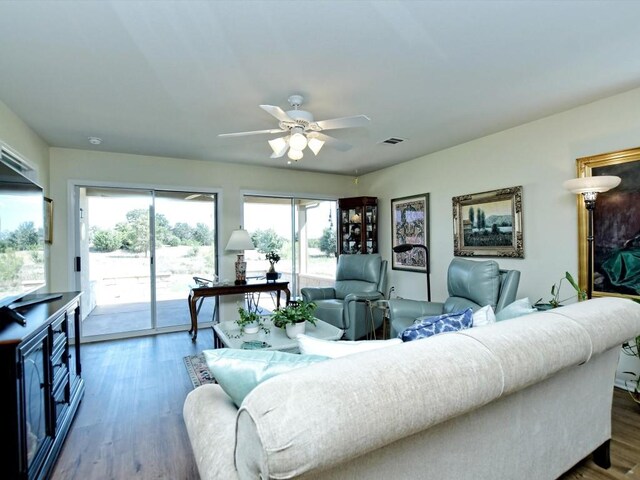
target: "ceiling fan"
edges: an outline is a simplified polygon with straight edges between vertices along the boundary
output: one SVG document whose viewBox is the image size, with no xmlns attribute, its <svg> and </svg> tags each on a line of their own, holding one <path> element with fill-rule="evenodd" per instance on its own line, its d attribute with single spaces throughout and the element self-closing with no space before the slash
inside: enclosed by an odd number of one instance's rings
<svg viewBox="0 0 640 480">
<path fill-rule="evenodd" d="M 219 137 L 233 137 L 260 134 L 267 134 L 286 133 L 287 135 L 267 141 L 273 150 L 272 158 L 281 158 L 286 152 L 290 159 L 296 161 L 303 158 L 303 151 L 307 146 L 316 156 L 325 144 L 342 151 L 350 149 L 351 145 L 321 132 L 328 130 L 365 126 L 369 124 L 370 120 L 366 115 L 359 115 L 319 121 L 314 121 L 313 115 L 309 112 L 299 109 L 305 99 L 300 95 L 292 95 L 287 99 L 293 110 L 285 111 L 279 107 L 270 105 L 260 105 L 261 108 L 279 120 L 279 128 L 245 132 L 220 134 Z"/>
</svg>

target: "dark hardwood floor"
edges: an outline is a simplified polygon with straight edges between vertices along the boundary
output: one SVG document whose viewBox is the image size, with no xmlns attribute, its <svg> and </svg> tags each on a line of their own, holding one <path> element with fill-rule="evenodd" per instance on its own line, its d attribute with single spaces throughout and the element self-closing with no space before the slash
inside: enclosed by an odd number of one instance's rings
<svg viewBox="0 0 640 480">
<path fill-rule="evenodd" d="M 82 345 L 83 376 L 86 383 L 86 392 L 52 476 L 54 480 L 158 479 L 195 480 L 199 478 L 182 417 L 182 408 L 185 397 L 192 387 L 183 363 L 183 357 L 212 347 L 211 329 L 202 329 L 194 345 L 186 332 Z M 613 421 L 613 437 L 611 447 L 612 468 L 605 470 L 597 467 L 589 457 L 560 478 L 564 479 L 619 480 L 640 479 L 640 408 L 630 400 L 626 392 L 616 390 L 614 394 Z"/>
</svg>

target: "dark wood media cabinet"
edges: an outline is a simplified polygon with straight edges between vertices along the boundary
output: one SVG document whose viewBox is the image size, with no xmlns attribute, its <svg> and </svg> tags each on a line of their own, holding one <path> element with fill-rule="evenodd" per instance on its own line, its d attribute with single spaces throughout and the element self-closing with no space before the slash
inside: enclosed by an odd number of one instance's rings
<svg viewBox="0 0 640 480">
<path fill-rule="evenodd" d="M 59 299 L 27 306 L 18 310 L 26 319 L 26 327 L 15 323 L 3 323 L 0 332 L 0 428 L 6 446 L 0 450 L 0 462 L 3 478 L 25 480 L 49 478 L 84 393 L 84 381 L 81 375 L 80 346 L 80 292 L 65 292 Z"/>
</svg>

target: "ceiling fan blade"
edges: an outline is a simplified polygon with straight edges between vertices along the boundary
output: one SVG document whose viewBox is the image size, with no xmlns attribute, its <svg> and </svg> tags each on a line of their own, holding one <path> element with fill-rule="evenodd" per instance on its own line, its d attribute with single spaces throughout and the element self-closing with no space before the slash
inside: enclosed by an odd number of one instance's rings
<svg viewBox="0 0 640 480">
<path fill-rule="evenodd" d="M 321 130 L 337 129 L 366 126 L 370 123 L 370 119 L 365 115 L 358 115 L 356 116 L 344 117 L 326 120 L 315 122 L 315 124 Z"/>
<path fill-rule="evenodd" d="M 287 113 L 278 106 L 264 105 L 259 106 L 268 113 L 276 118 L 280 121 L 295 122 L 295 120 L 290 117 Z"/>
<path fill-rule="evenodd" d="M 352 148 L 352 145 L 340 140 L 322 133 L 318 132 L 313 132 L 308 135 L 310 139 L 311 138 L 317 138 L 317 139 L 325 142 L 325 144 L 340 151 L 346 151 Z"/>
<path fill-rule="evenodd" d="M 281 133 L 285 131 L 281 129 L 267 129 L 265 130 L 254 131 L 242 132 L 232 133 L 220 134 L 217 136 L 222 137 L 233 137 L 253 135 L 260 134 L 266 134 Z"/>
</svg>

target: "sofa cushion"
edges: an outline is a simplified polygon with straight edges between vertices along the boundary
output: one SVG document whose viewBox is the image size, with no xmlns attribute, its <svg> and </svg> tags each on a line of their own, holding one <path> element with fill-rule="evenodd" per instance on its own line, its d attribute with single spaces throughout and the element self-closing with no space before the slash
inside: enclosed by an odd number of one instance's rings
<svg viewBox="0 0 640 480">
<path fill-rule="evenodd" d="M 416 340 L 446 332 L 453 332 L 472 327 L 473 313 L 471 307 L 463 311 L 444 314 L 437 316 L 418 317 L 415 323 L 404 330 L 399 336 L 404 342 Z"/>
<path fill-rule="evenodd" d="M 493 309 L 491 305 L 487 305 L 476 311 L 473 314 L 473 321 L 472 326 L 476 327 L 489 325 L 496 322 L 496 316 Z"/>
<path fill-rule="evenodd" d="M 314 355 L 301 355 L 277 351 L 257 350 L 249 350 L 223 348 L 203 351 L 207 365 L 219 385 L 238 407 L 249 392 L 262 382 L 272 377 L 291 370 L 313 364 L 327 359 L 330 357 Z"/>
<path fill-rule="evenodd" d="M 537 312 L 537 310 L 532 306 L 530 301 L 528 297 L 525 297 L 514 302 L 508 305 L 501 310 L 496 314 L 496 320 L 501 321 L 526 315 Z"/>
<path fill-rule="evenodd" d="M 299 334 L 297 338 L 299 349 L 302 354 L 327 356 L 325 357 L 335 358 L 355 353 L 386 347 L 403 343 L 401 339 L 397 338 L 385 340 L 340 341 L 332 341 L 319 339 L 303 334 Z"/>
</svg>

